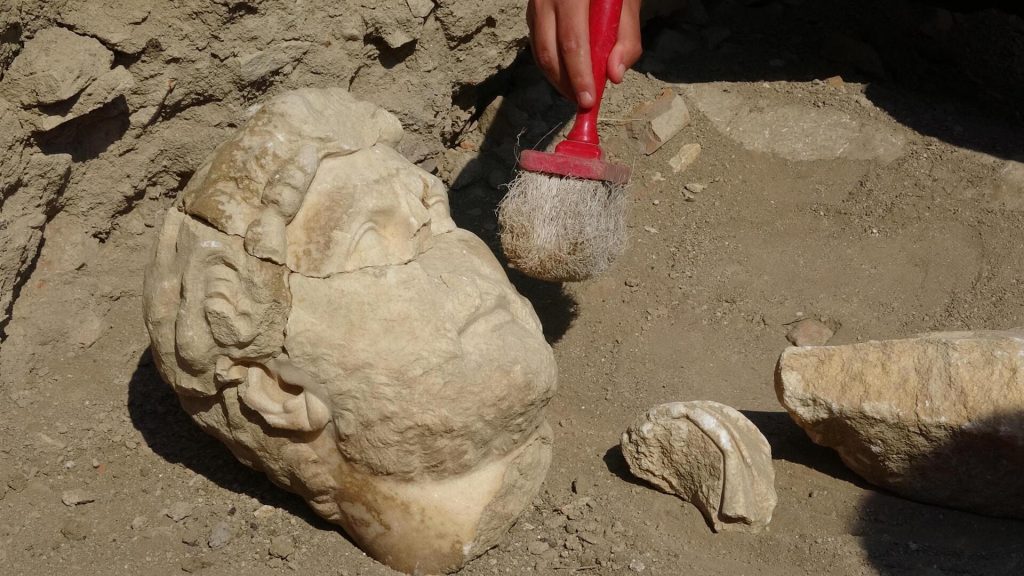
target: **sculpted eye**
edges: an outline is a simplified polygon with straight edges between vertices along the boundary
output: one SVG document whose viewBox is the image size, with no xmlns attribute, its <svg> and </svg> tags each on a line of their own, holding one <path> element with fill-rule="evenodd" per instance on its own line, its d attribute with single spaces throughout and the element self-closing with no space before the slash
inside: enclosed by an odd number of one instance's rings
<svg viewBox="0 0 1024 576">
<path fill-rule="evenodd" d="M 213 266 L 209 268 L 207 274 L 205 296 L 207 299 L 212 298 L 220 298 L 232 303 L 237 300 L 238 272 L 232 267 L 227 264 L 222 263 Z"/>
<path fill-rule="evenodd" d="M 350 252 L 351 255 L 356 255 L 361 261 L 370 263 L 385 262 L 387 255 L 386 251 L 387 249 L 386 243 L 375 222 L 371 220 L 366 222 L 359 228 L 354 236 Z"/>
</svg>

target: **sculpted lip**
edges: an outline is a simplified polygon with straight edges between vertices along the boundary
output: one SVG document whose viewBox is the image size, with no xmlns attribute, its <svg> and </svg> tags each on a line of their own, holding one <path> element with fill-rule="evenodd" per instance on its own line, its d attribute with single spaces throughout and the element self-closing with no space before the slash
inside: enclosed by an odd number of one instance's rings
<svg viewBox="0 0 1024 576">
<path fill-rule="evenodd" d="M 492 294 L 483 296 L 479 307 L 473 313 L 468 316 L 459 331 L 460 336 L 472 329 L 480 329 L 493 332 L 506 325 L 517 321 L 509 309 L 508 300 L 504 295 Z"/>
</svg>

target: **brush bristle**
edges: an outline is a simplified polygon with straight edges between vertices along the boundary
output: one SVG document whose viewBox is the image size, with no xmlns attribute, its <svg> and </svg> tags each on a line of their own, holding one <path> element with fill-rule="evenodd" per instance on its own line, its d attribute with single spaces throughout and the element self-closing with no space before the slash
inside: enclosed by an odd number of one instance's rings
<svg viewBox="0 0 1024 576">
<path fill-rule="evenodd" d="M 603 273 L 623 251 L 626 243 L 626 187 L 601 181 L 554 176 L 522 170 L 514 179 L 499 207 L 502 248 L 509 261 L 515 268 L 532 277 L 548 281 L 580 281 Z"/>
</svg>

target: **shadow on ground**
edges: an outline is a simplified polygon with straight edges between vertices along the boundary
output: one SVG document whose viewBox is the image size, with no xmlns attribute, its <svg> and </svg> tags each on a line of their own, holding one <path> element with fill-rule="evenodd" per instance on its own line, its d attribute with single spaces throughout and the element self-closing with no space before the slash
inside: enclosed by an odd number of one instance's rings
<svg viewBox="0 0 1024 576">
<path fill-rule="evenodd" d="M 930 453 L 917 457 L 900 476 L 900 485 L 892 488 L 923 502 L 940 503 L 1000 516 L 983 515 L 905 499 L 889 492 L 874 490 L 864 497 L 854 531 L 873 566 L 884 576 L 922 575 L 937 576 L 966 574 L 983 576 L 1017 576 L 1024 573 L 1024 445 L 1021 440 L 1024 427 L 1024 415 L 1018 412 L 995 415 L 972 424 L 969 432 L 953 434 L 942 443 L 935 443 Z"/>
<path fill-rule="evenodd" d="M 620 445 L 617 444 L 609 448 L 602 458 L 608 470 L 621 480 L 639 486 L 656 489 L 651 485 L 633 475 L 625 458 Z"/>
<path fill-rule="evenodd" d="M 754 411 L 746 410 L 740 412 L 754 423 L 769 442 L 774 460 L 783 460 L 814 470 L 831 477 L 866 489 L 871 488 L 868 484 L 847 468 L 833 450 L 814 444 L 785 411 Z"/>
<path fill-rule="evenodd" d="M 148 348 L 141 357 L 128 386 L 128 410 L 132 423 L 152 451 L 169 463 L 181 465 L 229 491 L 247 495 L 261 502 L 284 510 L 314 527 L 325 530 L 341 530 L 314 514 L 301 498 L 274 485 L 266 476 L 239 463 L 227 448 L 199 428 L 181 407 L 174 392 L 160 377 L 152 360 L 151 352 Z"/>
<path fill-rule="evenodd" d="M 948 576 L 952 575 L 1017 576 L 1024 573 L 1024 520 L 992 517 L 915 501 L 869 483 L 848 469 L 833 450 L 813 444 L 785 412 L 744 411 L 744 415 L 754 422 L 770 442 L 774 458 L 789 461 L 854 484 L 866 491 L 850 531 L 859 541 L 871 566 L 882 576 Z M 925 487 L 911 490 L 925 500 L 951 502 L 974 498 L 1004 516 L 1010 507 L 1024 511 L 1024 449 L 1014 435 L 995 432 L 999 430 L 1021 429 L 1019 415 L 980 423 L 974 428 L 994 430 L 987 436 L 959 435 L 922 458 L 903 475 L 908 484 Z"/>
<path fill-rule="evenodd" d="M 706 1 L 707 10 L 687 11 L 653 21 L 644 30 L 645 55 L 636 68 L 669 83 L 792 81 L 808 82 L 840 75 L 846 80 L 867 83 L 866 96 L 895 120 L 921 134 L 998 157 L 1016 159 L 1024 152 L 1024 107 L 1024 17 L 1021 3 L 1006 3 L 1007 11 L 984 9 L 998 2 L 839 0 L 828 2 L 771 2 Z"/>
</svg>

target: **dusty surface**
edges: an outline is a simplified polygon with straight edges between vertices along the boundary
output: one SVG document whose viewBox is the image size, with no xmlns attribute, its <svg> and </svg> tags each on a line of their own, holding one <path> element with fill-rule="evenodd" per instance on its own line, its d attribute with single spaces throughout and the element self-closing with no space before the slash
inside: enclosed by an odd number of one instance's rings
<svg viewBox="0 0 1024 576">
<path fill-rule="evenodd" d="M 936 332 L 911 338 L 824 347 L 790 348 L 781 355 L 776 375 L 776 390 L 781 404 L 817 444 L 835 449 L 848 467 L 870 483 L 916 500 L 994 516 L 1024 518 L 1024 482 L 1018 472 L 1024 467 L 1024 421 L 1024 365 L 1024 331 Z"/>
<path fill-rule="evenodd" d="M 560 368 L 560 391 L 551 405 L 556 451 L 544 492 L 504 544 L 471 564 L 465 574 L 972 574 L 1018 574 L 1024 571 L 1024 524 L 913 503 L 870 488 L 845 470 L 834 454 L 811 443 L 776 403 L 771 375 L 792 320 L 815 316 L 836 331 L 833 344 L 948 329 L 1008 329 L 1024 323 L 1024 173 L 1018 104 L 1024 93 L 1020 20 L 986 12 L 963 18 L 899 3 L 815 3 L 722 1 L 648 26 L 647 57 L 622 87 L 610 90 L 604 131 L 612 154 L 634 164 L 630 248 L 608 275 L 591 282 L 561 288 L 518 281 L 542 316 Z M 94 2 L 5 2 L 0 10 L 0 69 L 6 69 L 31 35 L 56 23 L 100 40 L 135 82 L 100 108 L 42 135 L 0 106 L 0 142 L 21 152 L 0 162 L 2 216 L 17 213 L 17 253 L 4 236 L 3 295 L 14 301 L 0 354 L 0 564 L 11 574 L 388 574 L 302 504 L 242 465 L 192 424 L 154 372 L 141 319 L 141 276 L 161 215 L 204 156 L 244 117 L 245 109 L 270 94 L 298 86 L 340 84 L 394 111 L 415 136 L 402 152 L 451 183 L 455 220 L 495 245 L 493 212 L 520 128 L 522 145 L 532 145 L 568 115 L 526 64 L 496 75 L 522 47 L 521 11 L 466 12 L 475 3 L 441 2 L 417 25 L 426 3 L 408 2 L 408 18 L 338 2 L 131 2 L 108 18 Z M 637 415 L 662 402 L 716 400 L 743 410 L 772 443 L 779 500 L 770 529 L 760 535 L 712 534 L 696 510 L 629 478 L 616 447 L 621 433 Z M 693 122 L 651 157 L 640 155 L 622 127 L 629 112 L 668 86 L 685 97 Z M 799 129 L 819 147 L 798 139 L 762 137 L 773 119 L 801 120 L 806 109 L 830 132 Z M 689 142 L 703 148 L 689 169 L 676 174 L 668 162 Z M 710 110 L 690 89 L 730 93 L 729 110 Z M 480 114 L 497 92 L 506 98 Z"/>
</svg>

